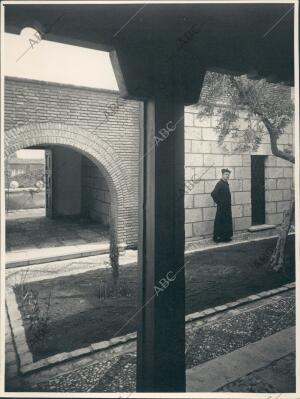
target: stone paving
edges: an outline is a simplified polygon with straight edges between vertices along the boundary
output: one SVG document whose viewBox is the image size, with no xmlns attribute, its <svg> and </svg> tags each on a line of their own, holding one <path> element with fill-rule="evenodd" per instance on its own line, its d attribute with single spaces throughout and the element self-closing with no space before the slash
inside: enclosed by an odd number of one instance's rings
<svg viewBox="0 0 300 399">
<path fill-rule="evenodd" d="M 290 354 L 295 352 L 295 327 L 289 327 L 257 341 L 218 357 L 187 370 L 187 391 L 192 392 L 213 392 L 218 391 L 223 387 L 240 379 L 247 375 L 266 367 L 272 363 Z M 266 387 L 258 386 L 255 392 L 292 392 L 295 384 L 295 380 L 291 385 L 291 379 L 283 376 L 281 383 L 279 384 L 270 391 L 270 387 L 278 380 L 275 370 L 271 370 L 269 374 L 269 378 L 265 378 Z M 286 370 L 289 376 L 294 374 L 295 364 L 290 364 L 291 369 Z"/>
<path fill-rule="evenodd" d="M 6 311 L 5 314 L 5 370 L 5 386 L 6 390 L 10 391 L 15 390 L 17 391 L 22 388 L 22 383 L 18 371 L 18 363 L 14 343 L 12 337 L 8 319 Z"/>
<path fill-rule="evenodd" d="M 251 392 L 271 393 L 280 392 L 296 392 L 296 383 L 295 366 L 296 358 L 295 353 L 291 353 L 271 363 L 265 367 L 248 374 L 245 376 L 231 383 L 227 384 L 218 390 L 218 392 L 244 392 L 242 393 Z"/>
<path fill-rule="evenodd" d="M 9 215 L 6 219 L 6 249 L 8 252 L 15 251 L 21 251 L 75 245 L 94 243 L 109 243 L 109 233 L 108 228 L 96 222 L 81 217 L 73 218 L 62 217 L 54 219 L 48 218 L 36 210 L 27 210 L 26 215 L 22 212 L 15 212 Z"/>
<path fill-rule="evenodd" d="M 36 281 L 77 274 L 102 268 L 108 268 L 107 263 L 109 260 L 109 254 L 102 254 L 104 255 L 89 256 L 84 258 L 70 259 L 61 261 L 53 262 L 8 269 L 6 271 L 6 283 L 7 287 L 11 287 L 22 282 L 24 280 L 25 283 Z M 120 266 L 137 262 L 137 251 L 131 250 L 127 250 L 120 253 Z"/>
<path fill-rule="evenodd" d="M 237 309 L 233 309 L 208 318 L 207 323 L 200 321 L 195 321 L 187 324 L 187 367 L 193 367 L 231 352 L 263 338 L 294 325 L 295 321 L 294 289 L 271 298 L 266 298 L 252 304 L 242 305 Z M 135 390 L 136 352 L 135 342 L 129 345 L 112 349 L 108 353 L 100 352 L 87 358 L 83 358 L 72 365 L 68 363 L 42 371 L 37 375 L 23 377 L 22 390 L 48 392 L 126 392 Z M 233 391 L 243 383 L 242 381 L 234 385 L 223 388 Z M 249 386 L 253 384 L 254 378 L 259 378 L 254 375 L 244 382 Z M 271 388 L 266 385 L 263 392 L 269 392 Z M 287 373 L 294 374 L 292 370 Z M 275 368 L 275 364 L 269 367 Z"/>
</svg>

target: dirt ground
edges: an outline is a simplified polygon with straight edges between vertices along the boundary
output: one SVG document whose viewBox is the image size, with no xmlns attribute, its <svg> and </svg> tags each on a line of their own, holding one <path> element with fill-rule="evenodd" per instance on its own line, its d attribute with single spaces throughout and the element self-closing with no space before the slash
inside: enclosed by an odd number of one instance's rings
<svg viewBox="0 0 300 399">
<path fill-rule="evenodd" d="M 45 309 L 50 295 L 49 326 L 48 331 L 42 340 L 33 339 L 29 329 L 29 320 L 25 317 L 28 312 L 28 304 L 24 306 L 21 310 L 25 323 L 25 328 L 29 346 L 35 361 L 61 352 L 71 351 L 93 343 L 111 338 L 115 335 L 123 335 L 136 330 L 137 317 L 132 317 L 137 311 L 136 293 L 137 289 L 137 265 L 123 266 L 120 272 L 120 289 L 123 296 L 115 297 L 109 297 L 104 300 L 99 300 L 99 294 L 104 295 L 104 287 L 112 288 L 111 269 L 92 271 L 75 275 L 46 280 L 25 284 L 25 288 L 35 293 L 40 311 Z M 185 259 L 190 261 L 186 267 L 185 273 L 186 279 L 186 314 L 216 306 L 259 292 L 277 287 L 294 280 L 294 237 L 289 237 L 287 248 L 287 273 L 276 273 L 268 271 L 262 266 L 265 255 L 275 246 L 275 239 L 241 244 L 234 246 L 210 250 L 187 255 Z M 15 288 L 18 303 L 20 307 L 22 293 L 21 286 Z"/>
</svg>

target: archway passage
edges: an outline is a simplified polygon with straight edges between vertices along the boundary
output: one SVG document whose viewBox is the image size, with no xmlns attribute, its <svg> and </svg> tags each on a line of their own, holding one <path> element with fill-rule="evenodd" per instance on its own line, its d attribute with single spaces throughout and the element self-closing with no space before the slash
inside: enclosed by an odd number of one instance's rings
<svg viewBox="0 0 300 399">
<path fill-rule="evenodd" d="M 93 135 L 89 135 L 88 132 L 81 128 L 73 125 L 71 126 L 59 123 L 52 123 L 42 123 L 18 126 L 5 132 L 5 154 L 6 158 L 20 149 L 29 148 L 63 148 L 73 150 L 73 155 L 77 154 L 85 157 L 97 167 L 106 183 L 110 194 L 110 217 L 114 223 L 118 245 L 124 247 L 131 245 L 134 237 L 132 233 L 134 214 L 130 211 L 130 207 L 133 202 L 132 198 L 134 194 L 133 190 L 129 190 L 129 182 L 126 174 L 126 170 L 113 147 L 95 131 Z M 96 218 L 95 212 L 91 212 L 89 217 Z M 66 166 L 63 161 L 60 167 L 63 170 Z M 62 203 L 60 202 L 59 210 L 61 211 Z M 73 195 L 72 200 L 75 203 Z M 106 218 L 102 217 L 102 221 Z"/>
<path fill-rule="evenodd" d="M 7 250 L 12 260 L 14 251 L 29 251 L 38 254 L 38 249 L 54 250 L 60 246 L 60 251 L 65 247 L 74 247 L 89 251 L 92 246 L 107 251 L 109 246 L 109 230 L 111 214 L 111 196 L 108 183 L 98 167 L 84 155 L 68 147 L 55 145 L 53 146 L 39 146 L 39 151 L 45 153 L 44 176 L 40 179 L 45 183 L 45 188 L 38 187 L 26 188 L 20 188 L 16 190 L 31 190 L 26 193 L 30 200 L 16 203 L 12 200 L 17 194 L 13 188 L 8 189 L 10 196 L 6 201 L 7 207 L 6 235 Z M 27 152 L 29 157 L 27 163 L 30 163 L 30 154 L 36 152 L 34 145 Z"/>
</svg>

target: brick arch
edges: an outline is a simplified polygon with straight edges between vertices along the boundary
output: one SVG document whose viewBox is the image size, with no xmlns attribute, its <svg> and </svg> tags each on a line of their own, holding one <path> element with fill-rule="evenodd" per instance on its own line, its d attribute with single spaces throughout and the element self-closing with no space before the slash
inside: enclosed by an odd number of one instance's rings
<svg viewBox="0 0 300 399">
<path fill-rule="evenodd" d="M 127 185 L 128 180 L 122 169 L 122 164 L 118 156 L 114 150 L 105 140 L 98 136 L 94 140 L 92 135 L 87 133 L 82 129 L 75 126 L 71 126 L 57 123 L 39 123 L 41 124 L 25 125 L 19 127 L 13 128 L 5 132 L 5 155 L 6 157 L 21 149 L 41 145 L 57 145 L 66 146 L 81 153 L 91 160 L 100 170 L 107 182 L 111 195 L 111 216 L 114 220 L 117 228 L 118 243 L 126 243 L 127 215 L 128 214 L 126 204 L 129 198 L 130 192 Z"/>
</svg>

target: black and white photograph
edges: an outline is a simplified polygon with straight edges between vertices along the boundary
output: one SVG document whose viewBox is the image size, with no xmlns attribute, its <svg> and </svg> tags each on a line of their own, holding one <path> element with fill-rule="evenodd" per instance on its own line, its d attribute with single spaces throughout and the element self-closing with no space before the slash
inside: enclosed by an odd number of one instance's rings
<svg viewBox="0 0 300 399">
<path fill-rule="evenodd" d="M 74 1 L 6 1 L 1 2 L 1 309 L 0 396 L 4 398 L 95 397 L 137 398 L 142 397 L 300 399 L 297 375 L 296 331 L 299 266 L 299 89 L 298 1 Z"/>
</svg>

